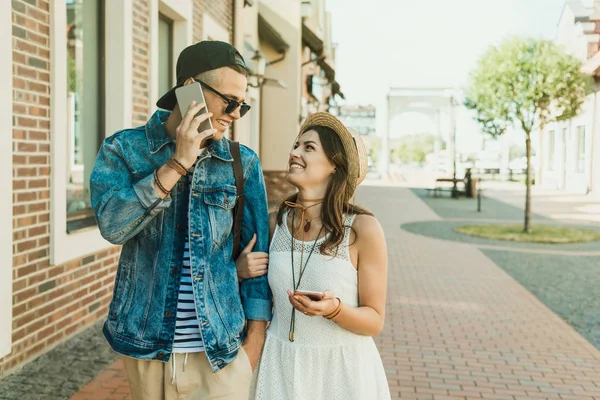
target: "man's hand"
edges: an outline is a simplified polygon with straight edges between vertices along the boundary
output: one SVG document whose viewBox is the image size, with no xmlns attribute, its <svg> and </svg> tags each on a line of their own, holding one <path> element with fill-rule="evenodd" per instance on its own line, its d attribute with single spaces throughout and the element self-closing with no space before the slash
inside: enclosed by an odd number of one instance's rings
<svg viewBox="0 0 600 400">
<path fill-rule="evenodd" d="M 249 279 L 265 275 L 267 271 L 269 260 L 268 254 L 263 252 L 251 252 L 257 240 L 257 236 L 255 233 L 254 235 L 247 245 L 242 251 L 236 261 L 236 265 L 238 277 L 242 280 Z"/>
<path fill-rule="evenodd" d="M 212 116 L 211 112 L 194 117 L 205 107 L 204 103 L 199 104 L 193 101 L 188 110 L 181 110 L 183 117 L 182 121 L 176 129 L 176 145 L 174 157 L 188 169 L 195 163 L 200 147 L 201 142 L 208 137 L 215 134 L 218 131 L 215 129 L 209 129 L 202 132 L 198 132 L 199 125 L 204 121 Z"/>
<path fill-rule="evenodd" d="M 253 372 L 256 367 L 260 358 L 260 357 L 265 340 L 265 336 L 267 321 L 260 321 L 248 320 L 247 328 L 248 330 L 246 338 L 242 345 L 250 361 Z"/>
</svg>

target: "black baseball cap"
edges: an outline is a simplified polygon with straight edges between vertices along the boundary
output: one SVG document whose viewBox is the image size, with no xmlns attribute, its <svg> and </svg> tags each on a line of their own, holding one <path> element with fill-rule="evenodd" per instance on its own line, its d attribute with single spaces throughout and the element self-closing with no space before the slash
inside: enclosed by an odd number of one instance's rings
<svg viewBox="0 0 600 400">
<path fill-rule="evenodd" d="M 177 84 L 157 101 L 156 105 L 160 108 L 172 111 L 177 101 L 175 93 L 176 88 L 183 86 L 186 79 L 197 76 L 198 74 L 222 67 L 233 66 L 237 65 L 242 67 L 247 70 L 248 69 L 242 56 L 231 44 L 220 41 L 202 41 L 185 48 L 180 54 L 177 61 L 176 70 Z"/>
</svg>

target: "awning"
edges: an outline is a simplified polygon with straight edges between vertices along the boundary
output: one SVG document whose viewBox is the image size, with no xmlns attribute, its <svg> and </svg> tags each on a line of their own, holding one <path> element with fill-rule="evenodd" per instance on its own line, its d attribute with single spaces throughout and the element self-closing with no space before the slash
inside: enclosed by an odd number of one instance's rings
<svg viewBox="0 0 600 400">
<path fill-rule="evenodd" d="M 335 72 L 333 68 L 324 60 L 326 59 L 322 59 L 317 61 L 318 64 L 325 73 L 326 78 L 331 82 L 335 80 Z"/>
<path fill-rule="evenodd" d="M 302 26 L 302 39 L 303 43 L 311 49 L 315 54 L 320 55 L 323 51 L 323 46 L 324 48 L 323 42 L 312 30 L 303 23 Z"/>
<path fill-rule="evenodd" d="M 591 75 L 597 75 L 598 73 L 598 69 L 600 69 L 600 51 L 594 55 L 583 63 L 581 70 L 584 73 Z"/>
<path fill-rule="evenodd" d="M 277 52 L 281 54 L 286 52 L 290 48 L 289 44 L 285 41 L 276 29 L 270 24 L 266 20 L 260 13 L 258 16 L 258 34 L 260 40 L 267 43 L 274 48 Z"/>
<path fill-rule="evenodd" d="M 338 95 L 339 96 L 343 99 L 345 99 L 345 95 L 341 92 L 339 83 L 336 81 L 335 80 L 332 84 L 332 90 L 331 88 L 332 94 L 332 96 Z"/>
<path fill-rule="evenodd" d="M 327 79 L 331 83 L 331 88 L 332 96 L 339 95 L 342 99 L 346 99 L 344 95 L 340 89 L 340 85 L 335 79 L 335 70 L 331 66 L 325 59 L 322 59 L 317 61 L 318 64 L 324 72 Z"/>
</svg>

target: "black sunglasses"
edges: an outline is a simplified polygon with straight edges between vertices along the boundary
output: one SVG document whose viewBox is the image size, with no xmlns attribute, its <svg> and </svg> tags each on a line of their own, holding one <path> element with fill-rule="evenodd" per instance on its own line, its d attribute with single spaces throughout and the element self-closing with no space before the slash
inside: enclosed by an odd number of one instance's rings
<svg viewBox="0 0 600 400">
<path fill-rule="evenodd" d="M 235 100 L 230 99 L 213 88 L 207 84 L 194 78 L 193 79 L 197 82 L 220 97 L 228 103 L 225 109 L 225 114 L 230 114 L 234 112 L 240 106 L 240 117 L 242 117 L 250 110 L 251 106 L 244 102 L 241 103 Z"/>
</svg>

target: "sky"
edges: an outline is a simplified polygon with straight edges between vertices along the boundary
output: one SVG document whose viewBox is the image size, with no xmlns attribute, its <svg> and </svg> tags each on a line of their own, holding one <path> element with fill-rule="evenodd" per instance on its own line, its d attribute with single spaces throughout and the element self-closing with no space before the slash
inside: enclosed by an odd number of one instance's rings
<svg viewBox="0 0 600 400">
<path fill-rule="evenodd" d="M 340 84 L 348 104 L 375 104 L 378 108 L 378 132 L 385 128 L 384 113 L 386 96 L 391 86 L 412 87 L 464 87 L 468 80 L 468 74 L 484 51 L 491 45 L 513 35 L 518 35 L 550 39 L 554 38 L 558 21 L 564 5 L 565 0 L 326 0 L 326 7 L 332 16 L 332 40 L 337 44 L 336 55 L 336 79 Z M 391 137 L 431 129 L 432 122 L 421 114 L 409 113 L 391 121 Z M 470 137 L 480 133 L 462 111 L 458 119 L 462 122 L 461 137 L 466 146 L 473 142 Z"/>
</svg>

